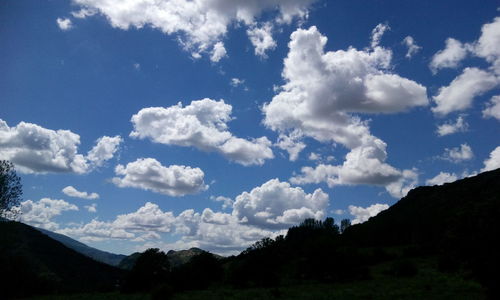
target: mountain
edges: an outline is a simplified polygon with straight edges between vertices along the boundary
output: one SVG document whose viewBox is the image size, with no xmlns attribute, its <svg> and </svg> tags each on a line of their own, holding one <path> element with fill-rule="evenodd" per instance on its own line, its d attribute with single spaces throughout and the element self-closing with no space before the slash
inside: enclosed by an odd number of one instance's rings
<svg viewBox="0 0 500 300">
<path fill-rule="evenodd" d="M 350 245 L 360 247 L 382 247 L 402 245 L 413 245 L 422 252 L 435 253 L 439 255 L 441 263 L 449 268 L 463 268 L 470 271 L 487 286 L 496 290 L 500 287 L 500 244 L 497 240 L 500 236 L 500 168 L 440 186 L 431 186 L 419 187 L 409 192 L 407 196 L 386 210 L 362 224 L 352 226 L 342 235 L 343 241 Z"/>
<path fill-rule="evenodd" d="M 58 241 L 53 239 L 30 226 L 17 222 L 12 221 L 8 222 L 0 222 L 0 264 L 2 268 L 0 283 L 2 298 L 23 297 L 37 294 L 100 291 L 107 291 L 114 290 L 123 277 L 123 271 L 114 267 L 96 261 L 67 247 Z"/>
<path fill-rule="evenodd" d="M 187 263 L 194 257 L 207 252 L 198 248 L 194 247 L 187 250 L 178 250 L 180 251 L 171 250 L 167 252 L 167 256 L 171 267 L 176 268 Z M 136 252 L 124 258 L 117 267 L 127 270 L 131 270 L 134 266 L 135 262 L 142 253 Z M 214 257 L 219 259 L 223 257 L 218 255 L 211 253 Z"/>
<path fill-rule="evenodd" d="M 96 249 L 88 246 L 65 235 L 60 234 L 47 230 L 39 228 L 35 228 L 55 240 L 60 242 L 69 248 L 74 250 L 80 253 L 97 261 L 113 266 L 118 266 L 123 259 L 128 256 L 124 255 L 116 254 Z"/>
</svg>

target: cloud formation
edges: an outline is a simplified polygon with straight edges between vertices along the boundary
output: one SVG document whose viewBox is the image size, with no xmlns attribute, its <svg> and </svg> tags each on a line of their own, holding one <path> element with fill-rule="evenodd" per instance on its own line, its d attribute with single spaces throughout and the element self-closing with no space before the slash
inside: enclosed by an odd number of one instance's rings
<svg viewBox="0 0 500 300">
<path fill-rule="evenodd" d="M 432 178 L 427 180 L 426 183 L 426 185 L 432 186 L 433 185 L 443 185 L 444 183 L 448 183 L 456 181 L 458 179 L 457 175 L 453 173 L 441 172 L 439 174 Z"/>
<path fill-rule="evenodd" d="M 234 24 L 241 24 L 254 30 L 258 18 L 265 12 L 278 13 L 275 17 L 268 21 L 277 24 L 289 23 L 295 18 L 303 19 L 307 17 L 309 7 L 315 0 L 250 0 L 244 1 L 222 0 L 181 0 L 175 1 L 161 0 L 157 1 L 141 0 L 112 1 L 108 0 L 73 0 L 74 3 L 83 9 L 72 14 L 76 17 L 83 18 L 99 13 L 104 16 L 113 27 L 127 30 L 132 27 L 141 28 L 147 26 L 159 30 L 168 35 L 176 35 L 181 45 L 195 57 L 200 57 L 200 53 L 211 53 L 211 61 L 217 61 L 225 55 L 225 49 L 219 44 L 225 36 L 230 26 Z M 259 49 L 269 48 L 269 40 L 257 42 Z M 248 34 L 251 38 L 256 36 Z"/>
<path fill-rule="evenodd" d="M 409 59 L 411 58 L 422 49 L 422 47 L 418 46 L 415 41 L 414 38 L 410 36 L 406 36 L 403 40 L 403 44 L 408 48 L 406 55 L 404 56 Z"/>
<path fill-rule="evenodd" d="M 20 214 L 18 218 L 19 221 L 37 227 L 43 228 L 49 230 L 55 230 L 59 228 L 58 223 L 54 222 L 53 218 L 65 211 L 77 211 L 78 207 L 63 200 L 52 199 L 48 198 L 43 198 L 38 201 L 27 200 L 20 203 L 20 205 L 14 209 L 19 211 Z"/>
<path fill-rule="evenodd" d="M 57 20 L 56 21 L 59 28 L 64 31 L 70 30 L 73 27 L 72 22 L 70 19 L 64 18 L 57 18 Z"/>
<path fill-rule="evenodd" d="M 459 147 L 455 147 L 450 149 L 446 147 L 444 153 L 441 157 L 442 159 L 450 161 L 455 163 L 459 163 L 468 160 L 472 159 L 474 156 L 473 152 L 471 148 L 468 144 L 464 143 L 465 144 L 461 144 L 460 149 Z"/>
<path fill-rule="evenodd" d="M 171 196 L 183 196 L 189 194 L 195 194 L 205 190 L 209 187 L 204 183 L 204 173 L 201 169 L 180 165 L 172 165 L 167 167 L 163 166 L 160 162 L 152 158 L 141 158 L 133 162 L 129 163 L 125 166 L 121 165 L 116 166 L 115 171 L 116 175 L 121 177 L 113 177 L 112 182 L 119 187 L 130 187 L 143 189 Z"/>
<path fill-rule="evenodd" d="M 471 68 L 465 68 L 462 73 L 462 74 L 457 77 L 447 86 L 440 88 L 437 95 L 432 98 L 437 105 L 431 109 L 433 112 L 441 115 L 445 115 L 455 111 L 462 111 L 470 107 L 474 98 L 483 94 L 495 88 L 499 83 L 499 79 L 492 73 L 473 67 Z"/>
<path fill-rule="evenodd" d="M 340 144 L 350 149 L 342 166 L 320 165 L 315 168 L 305 167 L 302 175 L 291 178 L 291 182 L 298 184 L 326 181 L 331 187 L 335 184 L 372 184 L 387 185 L 402 178 L 404 173 L 385 163 L 387 156 L 386 143 L 372 135 L 367 123 L 351 113 L 394 113 L 406 111 L 413 107 L 428 105 L 425 87 L 415 82 L 390 72 L 392 54 L 391 50 L 379 46 L 382 34 L 388 29 L 387 25 L 379 24 L 372 32 L 371 48 L 360 50 L 351 47 L 347 50 L 324 52 L 327 39 L 314 26 L 307 29 L 299 29 L 292 34 L 288 54 L 284 62 L 283 76 L 285 81 L 278 94 L 268 103 L 263 106 L 265 116 L 264 123 L 267 127 L 284 135 L 294 133 L 293 140 L 298 141 L 303 136 L 311 137 L 321 142 L 332 142 Z"/>
<path fill-rule="evenodd" d="M 495 119 L 500 120 L 500 95 L 497 95 L 492 97 L 487 105 L 487 107 L 482 111 L 483 115 L 483 117 L 488 118 L 492 117 L 493 118 L 497 118 Z"/>
<path fill-rule="evenodd" d="M 468 52 L 472 45 L 464 44 L 457 40 L 449 37 L 446 41 L 445 49 L 439 51 L 433 56 L 431 61 L 429 67 L 435 75 L 440 69 L 447 68 L 454 68 L 458 67 L 461 61 L 466 57 Z"/>
<path fill-rule="evenodd" d="M 251 42 L 255 49 L 255 55 L 259 56 L 263 58 L 267 58 L 266 51 L 275 49 L 277 45 L 276 41 L 273 39 L 272 34 L 273 26 L 270 22 L 266 22 L 260 27 L 255 26 L 248 29 L 247 34 Z"/>
<path fill-rule="evenodd" d="M 493 170 L 499 168 L 500 168 L 500 146 L 498 146 L 490 153 L 489 158 L 484 161 L 484 166 L 481 170 L 481 172 L 483 172 Z"/>
<path fill-rule="evenodd" d="M 270 141 L 265 137 L 246 139 L 236 137 L 229 132 L 227 124 L 231 119 L 232 106 L 222 100 L 218 101 L 206 98 L 201 100 L 193 101 L 184 108 L 181 103 L 168 107 L 152 107 L 142 109 L 131 118 L 134 129 L 129 136 L 142 139 L 148 138 L 157 143 L 189 147 L 194 147 L 200 150 L 210 152 L 217 152 L 230 160 L 245 166 L 264 164 L 265 160 L 274 158 Z"/>
<path fill-rule="evenodd" d="M 329 196 L 320 189 L 316 189 L 313 193 L 309 194 L 305 193 L 300 187 L 293 187 L 287 182 L 281 182 L 277 179 L 272 179 L 248 192 L 244 192 L 236 197 L 233 207 L 233 215 L 237 217 L 240 222 L 250 225 L 254 225 L 261 228 L 276 229 L 276 228 L 283 229 L 288 227 L 292 224 L 298 223 L 306 218 L 323 219 L 328 202 Z"/>
<path fill-rule="evenodd" d="M 85 199 L 98 199 L 100 195 L 94 192 L 92 193 L 88 193 L 83 191 L 79 191 L 75 188 L 72 186 L 66 186 L 66 187 L 62 189 L 62 192 L 68 196 L 73 197 Z"/>
<path fill-rule="evenodd" d="M 44 128 L 36 124 L 21 122 L 16 127 L 9 127 L 6 122 L 0 119 L 0 159 L 9 160 L 14 163 L 19 170 L 24 173 L 47 173 L 51 172 L 58 173 L 68 172 L 81 174 L 89 172 L 97 167 L 102 166 L 104 162 L 112 158 L 122 140 L 120 136 L 110 137 L 104 136 L 97 140 L 97 144 L 92 148 L 86 156 L 78 153 L 78 146 L 80 143 L 80 136 L 68 130 L 58 130 L 56 131 Z"/>
<path fill-rule="evenodd" d="M 443 136 L 453 134 L 459 132 L 465 132 L 469 129 L 469 125 L 465 119 L 465 115 L 461 115 L 459 116 L 458 116 L 455 122 L 448 122 L 438 126 L 437 131 L 438 136 Z"/>
<path fill-rule="evenodd" d="M 351 205 L 348 207 L 349 213 L 355 217 L 351 222 L 353 225 L 356 224 L 362 223 L 366 221 L 371 217 L 377 216 L 380 212 L 389 208 L 389 205 L 385 204 L 381 204 L 377 203 L 365 208 L 359 206 L 355 206 Z"/>
</svg>

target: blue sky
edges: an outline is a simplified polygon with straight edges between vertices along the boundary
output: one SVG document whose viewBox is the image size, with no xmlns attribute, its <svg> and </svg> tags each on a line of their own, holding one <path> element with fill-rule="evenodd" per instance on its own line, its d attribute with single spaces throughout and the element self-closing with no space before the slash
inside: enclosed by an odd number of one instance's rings
<svg viewBox="0 0 500 300">
<path fill-rule="evenodd" d="M 440 184 L 500 167 L 500 18 L 497 1 L 327 1 L 316 0 L 230 1 L 163 1 L 129 0 L 120 2 L 100 0 L 46 1 L 25 0 L 0 2 L 0 157 L 14 162 L 24 185 L 21 221 L 62 233 L 101 249 L 126 254 L 149 247 L 180 249 L 196 246 L 222 254 L 235 253 L 263 237 L 277 235 L 307 217 L 344 219 L 360 223 L 391 205 L 416 186 Z"/>
</svg>

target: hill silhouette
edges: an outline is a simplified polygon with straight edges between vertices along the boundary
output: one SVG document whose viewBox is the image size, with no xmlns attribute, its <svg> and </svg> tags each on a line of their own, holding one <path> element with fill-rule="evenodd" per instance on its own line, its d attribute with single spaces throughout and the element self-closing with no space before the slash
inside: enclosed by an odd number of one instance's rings
<svg viewBox="0 0 500 300">
<path fill-rule="evenodd" d="M 32 293 L 107 290 L 122 277 L 121 291 L 128 293 L 151 293 L 154 299 L 167 299 L 179 295 L 179 299 L 231 299 L 252 298 L 267 299 L 281 297 L 293 299 L 345 298 L 390 299 L 440 299 L 444 298 L 483 299 L 487 293 L 493 299 L 498 298 L 500 282 L 500 251 L 497 240 L 500 235 L 500 169 L 439 186 L 418 187 L 391 207 L 364 223 L 350 226 L 348 220 L 342 220 L 340 228 L 332 218 L 322 220 L 306 219 L 300 224 L 289 229 L 286 235 L 260 240 L 237 256 L 222 258 L 196 248 L 180 251 L 170 251 L 166 254 L 158 249 L 149 249 L 142 253 L 135 253 L 121 260 L 122 271 L 92 260 L 64 246 L 26 225 L 14 222 L 0 223 L 0 263 L 5 266 L 3 274 L 15 274 L 1 283 L 12 285 L 5 289 L 11 293 L 16 289 L 24 288 Z M 301 293 L 301 289 L 307 289 L 309 293 Z"/>
<path fill-rule="evenodd" d="M 97 291 L 112 291 L 123 276 L 123 271 L 103 263 L 98 262 L 67 247 L 30 226 L 18 222 L 10 221 L 8 222 L 0 222 L 0 264 L 2 268 L 0 283 L 3 298 L 27 296 L 38 294 Z"/>
<path fill-rule="evenodd" d="M 49 236 L 49 237 L 53 239 L 60 242 L 69 248 L 74 250 L 80 253 L 97 261 L 110 265 L 117 267 L 124 258 L 127 257 L 126 255 L 116 254 L 100 250 L 89 246 L 85 244 L 75 240 L 65 235 L 57 233 L 47 230 L 40 228 L 34 228 Z"/>
</svg>

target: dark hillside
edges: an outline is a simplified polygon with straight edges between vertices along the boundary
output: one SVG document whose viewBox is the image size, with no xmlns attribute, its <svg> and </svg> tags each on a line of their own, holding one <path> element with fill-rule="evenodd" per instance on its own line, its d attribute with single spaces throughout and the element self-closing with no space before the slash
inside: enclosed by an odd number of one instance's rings
<svg viewBox="0 0 500 300">
<path fill-rule="evenodd" d="M 127 256 L 125 255 L 116 254 L 96 249 L 88 246 L 65 235 L 60 234 L 47 230 L 39 228 L 35 228 L 38 230 L 47 235 L 51 238 L 55 240 L 60 242 L 69 248 L 74 250 L 80 253 L 97 261 L 108 264 L 114 266 L 118 266 L 122 260 Z"/>
<path fill-rule="evenodd" d="M 58 293 L 92 291 L 106 291 L 113 290 L 122 276 L 122 271 L 113 267 L 96 261 L 70 249 L 30 226 L 16 222 L 0 222 L 0 264 L 2 268 L 0 283 L 3 297 L 17 297 L 48 293 Z"/>
<path fill-rule="evenodd" d="M 500 169 L 497 169 L 441 186 L 419 187 L 409 192 L 407 196 L 385 211 L 362 224 L 351 226 L 343 236 L 343 241 L 352 246 L 374 246 L 415 245 L 422 251 L 439 254 L 443 265 L 450 267 L 463 266 L 469 269 L 487 285 L 492 288 L 498 288 L 500 263 L 499 255 L 500 249 L 498 241 L 500 236 Z"/>
</svg>

